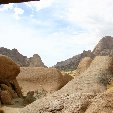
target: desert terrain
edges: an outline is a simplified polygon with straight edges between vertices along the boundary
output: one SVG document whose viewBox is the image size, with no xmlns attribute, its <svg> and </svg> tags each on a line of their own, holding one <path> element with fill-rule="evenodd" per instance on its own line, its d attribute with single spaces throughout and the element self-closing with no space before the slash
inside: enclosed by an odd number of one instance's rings
<svg viewBox="0 0 113 113">
<path fill-rule="evenodd" d="M 76 55 L 76 56 L 62 62 L 52 67 L 45 66 L 41 59 L 40 55 L 35 55 L 31 58 L 28 61 L 26 66 L 26 60 L 28 58 L 19 53 L 18 50 L 10 50 L 6 48 L 0 48 L 0 104 L 1 108 L 0 113 L 112 113 L 113 111 L 113 100 L 112 102 L 113 96 L 113 37 L 107 36 L 102 38 L 99 42 L 95 47 L 93 51 L 87 54 L 87 52 L 83 52 L 82 55 Z M 75 69 L 71 68 L 67 69 L 68 66 L 74 65 L 73 62 L 75 63 Z M 76 60 L 71 60 L 79 56 L 78 60 L 76 64 Z M 17 61 L 13 59 L 21 59 Z M 24 62 L 21 63 L 22 58 Z M 12 57 L 9 56 L 14 56 Z"/>
</svg>

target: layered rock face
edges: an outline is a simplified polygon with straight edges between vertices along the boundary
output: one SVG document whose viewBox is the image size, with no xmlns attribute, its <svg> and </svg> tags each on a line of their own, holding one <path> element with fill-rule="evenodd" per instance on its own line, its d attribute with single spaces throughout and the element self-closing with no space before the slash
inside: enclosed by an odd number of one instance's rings
<svg viewBox="0 0 113 113">
<path fill-rule="evenodd" d="M 34 54 L 33 57 L 29 58 L 26 57 L 28 56 L 23 56 L 23 55 L 19 53 L 17 49 L 12 49 L 12 50 L 2 47 L 0 49 L 0 54 L 5 55 L 9 57 L 16 63 L 20 66 L 23 67 L 30 67 L 28 66 L 33 67 L 46 67 L 42 61 L 39 55 L 38 54 Z"/>
<path fill-rule="evenodd" d="M 63 88 L 56 92 L 42 99 L 40 99 L 36 101 L 31 104 L 20 110 L 20 113 L 84 113 L 91 103 L 93 98 L 97 95 L 106 91 L 107 86 L 113 77 L 113 59 L 112 57 L 104 56 L 97 56 L 92 62 L 87 70 L 79 76 L 76 77 L 64 86 Z M 85 113 L 89 113 L 88 111 Z M 94 113 L 93 111 L 92 113 Z M 109 99 L 108 100 L 109 102 Z"/>
<path fill-rule="evenodd" d="M 1 102 L 4 104 L 12 104 L 11 101 L 13 99 L 19 97 L 23 97 L 22 94 L 21 90 L 17 81 L 16 78 L 20 72 L 20 67 L 16 64 L 9 58 L 3 55 L 0 55 L 0 94 Z"/>
</svg>

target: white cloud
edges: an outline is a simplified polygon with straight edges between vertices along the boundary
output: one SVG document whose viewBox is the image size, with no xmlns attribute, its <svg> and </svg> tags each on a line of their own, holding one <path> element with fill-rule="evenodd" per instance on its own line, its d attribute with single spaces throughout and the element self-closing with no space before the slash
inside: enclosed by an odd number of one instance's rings
<svg viewBox="0 0 113 113">
<path fill-rule="evenodd" d="M 18 7 L 14 8 L 14 17 L 15 15 L 16 19 L 20 19 L 19 15 L 22 15 L 24 12 L 25 11 L 21 8 L 16 8 Z"/>
<path fill-rule="evenodd" d="M 28 56 L 32 56 L 34 53 L 38 53 L 42 58 L 42 59 L 45 63 L 45 64 L 50 66 L 55 64 L 58 61 L 64 60 L 77 54 L 82 52 L 84 50 L 93 49 L 96 44 L 99 40 L 101 38 L 106 35 L 110 35 L 113 36 L 113 0 L 101 0 L 103 1 L 95 0 L 40 0 L 42 1 L 25 3 L 30 8 L 37 11 L 48 8 L 51 12 L 48 17 L 50 18 L 48 19 L 43 13 L 44 17 L 40 19 L 40 15 L 36 14 L 39 16 L 35 16 L 35 13 L 30 17 L 26 17 L 28 21 L 24 23 L 25 20 L 23 20 L 23 24 L 10 20 L 11 16 L 5 16 L 2 21 L 1 16 L 0 18 L 0 26 L 1 36 L 0 38 L 1 42 L 1 46 L 3 46 L 9 48 L 16 48 L 23 54 Z M 24 7 L 22 10 L 17 4 L 15 9 L 13 5 L 9 7 L 9 9 L 13 9 L 14 8 L 14 12 L 17 19 L 19 19 L 19 16 L 29 12 L 24 12 Z M 54 19 L 58 20 L 58 22 L 63 21 L 67 21 L 69 25 L 69 27 L 62 29 L 62 25 L 61 28 L 57 28 L 58 30 L 54 26 L 58 23 L 55 23 Z M 77 24 L 83 31 L 79 31 L 75 28 Z M 4 18 L 8 17 L 9 18 L 4 20 Z M 43 18 L 45 18 L 45 20 L 40 20 Z M 75 27 L 70 27 L 72 26 L 70 25 L 75 26 Z M 6 28 L 7 25 L 7 30 Z"/>
<path fill-rule="evenodd" d="M 13 8 L 14 3 L 9 3 L 11 4 L 7 4 L 3 5 L 0 9 L 0 12 L 7 10 L 9 10 Z"/>
<path fill-rule="evenodd" d="M 33 1 L 28 3 L 24 3 L 29 7 L 32 8 L 36 8 L 37 12 L 38 11 L 45 8 L 50 7 L 54 1 L 55 0 L 39 0 L 41 1 L 36 2 L 38 1 Z"/>
</svg>

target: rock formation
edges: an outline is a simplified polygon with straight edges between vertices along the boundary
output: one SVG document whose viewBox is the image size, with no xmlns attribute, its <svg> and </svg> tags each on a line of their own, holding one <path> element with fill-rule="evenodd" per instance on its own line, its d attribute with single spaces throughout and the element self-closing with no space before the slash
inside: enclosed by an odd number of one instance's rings
<svg viewBox="0 0 113 113">
<path fill-rule="evenodd" d="M 72 71 L 76 69 L 77 69 L 78 65 L 80 62 L 84 57 L 88 57 L 95 58 L 95 56 L 112 56 L 113 58 L 113 37 L 109 36 L 106 36 L 102 38 L 91 53 L 90 49 L 89 51 L 83 51 L 83 53 L 75 56 L 64 61 L 58 62 L 54 67 L 60 70 L 69 71 L 71 70 Z"/>
<path fill-rule="evenodd" d="M 1 102 L 4 104 L 11 104 L 11 100 L 14 98 L 21 97 L 22 99 L 22 96 L 23 98 L 22 93 L 17 81 L 16 82 L 16 78 L 20 72 L 20 67 L 9 58 L 3 55 L 0 55 L 0 94 Z"/>
<path fill-rule="evenodd" d="M 19 53 L 17 49 L 12 49 L 12 50 L 2 47 L 0 49 L 0 54 L 10 57 L 12 60 L 20 66 L 23 67 L 30 67 L 28 66 L 33 67 L 46 67 L 42 61 L 39 55 L 38 54 L 34 54 L 33 57 L 29 58 L 26 57 L 28 56 L 23 56 L 23 55 Z"/>
<path fill-rule="evenodd" d="M 83 73 L 79 76 L 78 76 L 65 85 L 63 88 L 47 97 L 40 99 L 36 101 L 31 104 L 20 110 L 20 113 L 84 113 L 88 107 L 90 105 L 93 98 L 100 93 L 102 93 L 105 91 L 106 91 L 107 84 L 109 84 L 109 83 L 113 77 L 113 59 L 112 57 L 104 56 L 97 56 L 92 62 L 89 68 Z"/>
<path fill-rule="evenodd" d="M 79 75 L 85 71 L 87 70 L 90 65 L 92 61 L 93 60 L 89 57 L 86 57 L 82 59 L 79 64 L 77 68 L 77 69 L 72 72 L 74 76 L 78 76 Z"/>
<path fill-rule="evenodd" d="M 0 54 L 4 55 L 9 57 L 20 66 L 28 66 L 27 59 L 27 57 L 22 55 L 22 54 L 19 53 L 17 49 L 12 49 L 12 50 L 2 47 L 0 49 Z"/>
<path fill-rule="evenodd" d="M 0 55 L 0 81 L 9 80 L 15 79 L 16 77 L 20 72 L 20 68 L 21 67 L 17 66 L 17 64 L 15 64 L 12 60 L 7 57 L 3 55 Z"/>
<path fill-rule="evenodd" d="M 110 89 L 110 90 L 103 93 L 99 94 L 93 99 L 92 100 L 91 104 L 88 108 L 85 113 L 113 113 L 113 89 Z"/>
<path fill-rule="evenodd" d="M 60 70 L 68 71 L 73 70 L 75 70 L 78 66 L 78 65 L 82 58 L 87 57 L 92 57 L 91 51 L 90 50 L 88 51 L 82 51 L 84 52 L 80 54 L 72 57 L 73 58 L 70 58 L 64 61 L 58 62 L 54 67 Z"/>
<path fill-rule="evenodd" d="M 95 56 L 100 56 L 98 55 L 103 56 L 107 56 L 105 55 L 113 56 L 113 37 L 109 36 L 105 36 L 105 37 L 101 39 L 92 52 Z"/>
<path fill-rule="evenodd" d="M 32 58 L 31 56 L 29 59 L 29 67 L 46 67 L 42 61 L 39 55 L 38 54 L 34 54 Z"/>
<path fill-rule="evenodd" d="M 39 0 L 0 0 L 0 4 L 4 4 L 13 3 L 19 3 L 23 2 L 36 1 L 41 1 Z"/>
<path fill-rule="evenodd" d="M 19 83 L 22 87 L 23 88 L 23 92 L 27 92 L 31 90 L 32 92 L 32 90 L 37 91 L 39 87 L 40 88 L 41 87 L 48 92 L 59 90 L 64 84 L 63 78 L 62 74 L 58 70 L 54 68 L 50 68 L 36 67 L 31 67 L 33 68 L 27 67 L 21 67 L 21 71 L 18 77 L 17 78 L 17 79 Z"/>
</svg>

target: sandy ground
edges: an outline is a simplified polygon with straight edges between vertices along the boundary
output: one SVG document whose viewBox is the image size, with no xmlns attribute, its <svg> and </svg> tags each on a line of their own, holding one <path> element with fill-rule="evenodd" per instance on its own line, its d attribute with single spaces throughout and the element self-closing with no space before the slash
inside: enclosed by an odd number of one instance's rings
<svg viewBox="0 0 113 113">
<path fill-rule="evenodd" d="M 17 108 L 5 106 L 1 108 L 4 110 L 4 113 L 19 113 L 19 109 L 20 109 L 22 108 Z"/>
</svg>

